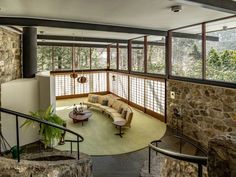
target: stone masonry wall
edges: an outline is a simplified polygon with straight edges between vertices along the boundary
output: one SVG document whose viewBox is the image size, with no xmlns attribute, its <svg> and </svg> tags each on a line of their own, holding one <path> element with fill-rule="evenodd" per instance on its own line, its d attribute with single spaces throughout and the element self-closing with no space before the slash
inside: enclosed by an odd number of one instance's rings
<svg viewBox="0 0 236 177">
<path fill-rule="evenodd" d="M 0 27 L 0 84 L 16 79 L 21 77 L 21 42 L 20 35 L 11 31 L 5 29 Z M 1 88 L 0 90 L 1 92 Z"/>
<path fill-rule="evenodd" d="M 235 177 L 236 175 L 236 132 L 232 133 L 230 133 L 215 137 L 209 141 L 208 156 L 208 171 L 209 177 Z"/>
<path fill-rule="evenodd" d="M 199 142 L 202 146 L 207 147 L 209 139 L 216 135 L 220 135 L 225 132 L 236 132 L 236 89 L 232 89 L 200 84 L 178 81 L 172 80 L 168 80 L 168 99 L 167 113 L 168 119 L 167 124 L 172 127 L 176 127 L 176 120 L 173 115 L 173 108 L 177 108 L 180 112 L 183 119 L 183 134 Z M 175 99 L 171 99 L 170 95 L 170 91 L 175 91 Z"/>
</svg>

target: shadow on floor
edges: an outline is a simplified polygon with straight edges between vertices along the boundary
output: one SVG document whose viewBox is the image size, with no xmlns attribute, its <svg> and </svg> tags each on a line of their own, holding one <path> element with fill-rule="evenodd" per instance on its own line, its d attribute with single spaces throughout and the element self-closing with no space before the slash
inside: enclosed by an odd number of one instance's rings
<svg viewBox="0 0 236 177">
<path fill-rule="evenodd" d="M 120 155 L 102 156 L 92 156 L 93 164 L 93 171 L 94 177 L 139 177 L 139 174 L 142 167 L 143 167 L 144 161 L 148 159 L 148 148 L 146 147 L 145 149 L 130 153 Z M 174 137 L 173 136 L 173 131 L 169 129 L 167 129 L 167 130 L 164 137 L 163 136 L 162 141 L 159 146 L 159 147 L 179 152 L 180 146 L 180 141 Z M 191 155 L 202 155 L 195 147 L 191 146 L 190 147 L 188 143 L 182 143 L 182 153 L 185 153 Z M 147 146 L 148 144 L 150 142 L 147 142 Z"/>
</svg>

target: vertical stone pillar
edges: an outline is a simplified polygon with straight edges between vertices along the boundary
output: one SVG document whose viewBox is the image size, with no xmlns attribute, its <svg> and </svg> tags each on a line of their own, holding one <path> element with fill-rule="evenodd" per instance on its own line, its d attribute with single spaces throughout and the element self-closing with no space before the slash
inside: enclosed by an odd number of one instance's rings
<svg viewBox="0 0 236 177">
<path fill-rule="evenodd" d="M 34 27 L 24 27 L 23 30 L 23 77 L 26 78 L 34 78 L 37 71 L 37 29 Z"/>
<path fill-rule="evenodd" d="M 236 175 L 236 133 L 229 133 L 229 134 L 218 136 L 210 140 L 208 146 L 208 176 L 211 177 L 235 177 Z"/>
</svg>

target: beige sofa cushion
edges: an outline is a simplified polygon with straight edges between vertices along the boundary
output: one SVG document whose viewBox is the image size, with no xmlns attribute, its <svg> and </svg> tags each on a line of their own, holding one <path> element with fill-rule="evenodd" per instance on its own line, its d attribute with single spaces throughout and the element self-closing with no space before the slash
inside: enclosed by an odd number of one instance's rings
<svg viewBox="0 0 236 177">
<path fill-rule="evenodd" d="M 115 100 L 112 105 L 112 108 L 116 109 L 114 110 L 119 110 L 119 108 L 122 104 L 122 102 L 118 100 Z"/>
<path fill-rule="evenodd" d="M 105 99 L 107 98 L 102 95 L 98 95 L 98 103 L 101 104 L 102 104 L 104 99 Z"/>
<path fill-rule="evenodd" d="M 117 97 L 112 96 L 114 95 L 103 95 L 89 94 L 88 97 L 88 101 L 87 103 L 85 102 L 88 106 L 93 106 L 99 108 L 103 111 L 110 115 L 113 119 L 114 122 L 121 122 L 125 123 L 125 126 L 130 127 L 131 121 L 132 121 L 133 113 L 132 108 L 131 110 L 130 106 L 123 102 L 118 100 Z M 125 117 L 123 119 L 122 114 L 118 113 L 119 108 L 123 108 L 124 111 L 127 111 L 127 113 Z M 92 97 L 95 97 L 93 96 L 97 96 L 98 103 L 92 103 Z M 102 104 L 103 100 L 108 100 L 108 106 L 103 106 Z"/>
</svg>

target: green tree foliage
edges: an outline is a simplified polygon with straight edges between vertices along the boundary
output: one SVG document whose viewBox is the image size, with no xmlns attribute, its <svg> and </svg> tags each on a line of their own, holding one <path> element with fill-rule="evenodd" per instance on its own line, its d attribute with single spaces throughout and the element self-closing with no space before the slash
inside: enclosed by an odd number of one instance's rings
<svg viewBox="0 0 236 177">
<path fill-rule="evenodd" d="M 164 74 L 165 72 L 165 47 L 161 46 L 157 46 L 152 45 L 148 46 L 148 50 L 147 65 L 147 69 L 149 73 L 153 73 Z"/>
<path fill-rule="evenodd" d="M 38 52 L 37 58 L 38 56 L 37 64 L 38 62 L 37 70 L 40 71 L 50 71 L 52 68 L 52 47 L 48 46 L 38 46 L 37 50 Z"/>
<path fill-rule="evenodd" d="M 210 79 L 227 81 L 234 82 L 236 82 L 236 51 L 234 50 L 225 50 L 217 52 L 214 48 L 211 48 L 211 49 L 208 54 L 207 59 L 207 77 Z"/>
<path fill-rule="evenodd" d="M 54 47 L 54 56 L 53 61 L 54 59 L 54 65 L 55 69 L 60 70 L 65 70 L 72 69 L 72 48 L 70 47 Z"/>
<path fill-rule="evenodd" d="M 202 58 L 201 53 L 197 45 L 195 43 L 193 46 L 192 52 L 189 54 L 190 58 L 191 56 L 193 60 L 201 60 Z"/>
</svg>

